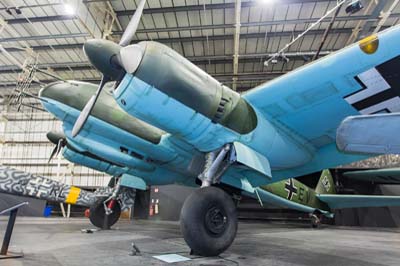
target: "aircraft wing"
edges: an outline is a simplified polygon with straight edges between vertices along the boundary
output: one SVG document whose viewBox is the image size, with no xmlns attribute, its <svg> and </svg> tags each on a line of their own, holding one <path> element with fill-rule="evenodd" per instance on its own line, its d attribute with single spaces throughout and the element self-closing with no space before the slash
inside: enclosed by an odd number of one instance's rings
<svg viewBox="0 0 400 266">
<path fill-rule="evenodd" d="M 377 207 L 396 206 L 400 206 L 400 196 L 391 196 L 369 195 L 351 195 L 329 194 L 320 194 L 316 196 L 322 201 L 328 205 L 332 209 L 352 208 L 367 207 Z"/>
<path fill-rule="evenodd" d="M 272 172 L 274 177 L 297 176 L 365 158 L 359 155 L 352 155 L 339 152 L 336 146 L 336 132 L 338 127 L 345 118 L 349 116 L 396 112 L 400 111 L 400 77 L 397 72 L 400 67 L 400 47 L 398 43 L 400 36 L 400 27 L 396 26 L 380 33 L 366 38 L 350 46 L 257 87 L 243 94 L 243 97 L 277 128 L 294 138 L 305 149 L 313 151 L 314 155 L 313 159 L 305 165 L 286 170 Z"/>
<path fill-rule="evenodd" d="M 360 181 L 372 182 L 376 183 L 385 184 L 400 184 L 400 168 L 389 168 L 387 169 L 379 169 L 369 170 L 351 171 L 343 173 L 344 176 L 348 178 Z"/>
</svg>

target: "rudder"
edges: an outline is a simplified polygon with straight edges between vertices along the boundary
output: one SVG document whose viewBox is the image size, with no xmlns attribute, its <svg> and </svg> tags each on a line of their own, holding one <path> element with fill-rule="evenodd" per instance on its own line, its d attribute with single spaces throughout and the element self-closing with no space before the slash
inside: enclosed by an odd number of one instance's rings
<svg viewBox="0 0 400 266">
<path fill-rule="evenodd" d="M 336 193 L 335 188 L 335 184 L 334 184 L 332 176 L 329 170 L 327 169 L 326 169 L 322 171 L 320 178 L 316 187 L 315 192 L 318 194 L 334 194 Z"/>
</svg>

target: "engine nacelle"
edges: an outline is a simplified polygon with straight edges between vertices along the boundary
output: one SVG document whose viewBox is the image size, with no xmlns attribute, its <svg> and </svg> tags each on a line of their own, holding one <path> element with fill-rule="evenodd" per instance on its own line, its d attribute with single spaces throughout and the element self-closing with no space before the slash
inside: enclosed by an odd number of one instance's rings
<svg viewBox="0 0 400 266">
<path fill-rule="evenodd" d="M 155 42 L 142 42 L 134 46 L 141 49 L 141 62 L 133 68 L 134 73 L 127 73 L 115 91 L 114 95 L 121 107 L 131 114 L 172 134 L 178 134 L 191 143 L 196 145 L 200 138 L 205 138 L 201 142 L 208 141 L 209 137 L 203 135 L 206 130 L 213 139 L 216 134 L 221 134 L 222 129 L 230 129 L 228 134 L 237 136 L 249 133 L 257 127 L 257 116 L 252 107 L 236 92 L 223 85 L 215 79 L 173 50 L 166 46 Z"/>
</svg>

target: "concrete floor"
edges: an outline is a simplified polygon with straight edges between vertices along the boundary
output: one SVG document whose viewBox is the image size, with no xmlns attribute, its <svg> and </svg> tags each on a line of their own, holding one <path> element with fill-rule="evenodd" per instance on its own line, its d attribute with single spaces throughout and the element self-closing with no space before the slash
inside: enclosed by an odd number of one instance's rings
<svg viewBox="0 0 400 266">
<path fill-rule="evenodd" d="M 240 222 L 238 235 L 232 247 L 219 257 L 211 258 L 205 258 L 194 256 L 189 256 L 189 250 L 181 236 L 178 223 L 172 222 L 161 222 L 137 221 L 132 224 L 125 222 L 118 223 L 115 229 L 110 231 L 101 231 L 90 234 L 80 232 L 84 228 L 92 228 L 87 220 L 78 219 L 65 220 L 61 219 L 23 218 L 18 216 L 10 248 L 11 251 L 24 251 L 25 257 L 20 259 L 0 260 L 0 266 L 35 265 L 41 266 L 72 265 L 168 265 L 152 257 L 156 255 L 173 253 L 188 257 L 193 260 L 172 264 L 176 265 L 201 265 L 206 266 L 229 265 L 341 265 L 364 265 L 400 265 L 400 230 L 396 229 L 367 230 L 363 229 L 328 227 L 315 230 L 302 225 Z M 130 256 L 132 242 L 134 242 L 142 252 L 142 256 Z M 4 233 L 6 222 L 5 217 L 0 217 L 0 233 Z"/>
</svg>

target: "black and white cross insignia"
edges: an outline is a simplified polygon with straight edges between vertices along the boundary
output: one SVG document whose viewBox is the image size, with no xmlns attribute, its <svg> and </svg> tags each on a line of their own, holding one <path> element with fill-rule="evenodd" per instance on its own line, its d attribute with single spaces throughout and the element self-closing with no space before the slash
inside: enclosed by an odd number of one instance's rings
<svg viewBox="0 0 400 266">
<path fill-rule="evenodd" d="M 374 67 L 355 76 L 355 80 L 361 85 L 361 89 L 351 94 L 344 97 L 344 99 L 362 114 L 366 115 L 368 114 L 385 113 L 400 112 L 400 82 L 398 70 L 400 66 L 400 56 L 399 56 Z"/>
<path fill-rule="evenodd" d="M 287 198 L 288 200 L 292 200 L 293 195 L 297 195 L 297 190 L 298 192 L 296 185 L 295 187 L 293 180 L 291 179 L 287 179 L 289 180 L 285 182 L 285 189 L 288 193 Z"/>
</svg>

